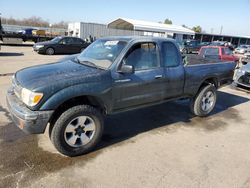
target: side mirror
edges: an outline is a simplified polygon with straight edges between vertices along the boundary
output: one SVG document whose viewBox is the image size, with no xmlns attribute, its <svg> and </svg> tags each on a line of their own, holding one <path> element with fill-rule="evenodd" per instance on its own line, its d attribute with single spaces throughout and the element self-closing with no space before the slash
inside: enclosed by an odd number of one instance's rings
<svg viewBox="0 0 250 188">
<path fill-rule="evenodd" d="M 134 67 L 131 65 L 125 65 L 123 64 L 118 72 L 121 73 L 129 74 L 133 74 L 134 72 Z"/>
</svg>

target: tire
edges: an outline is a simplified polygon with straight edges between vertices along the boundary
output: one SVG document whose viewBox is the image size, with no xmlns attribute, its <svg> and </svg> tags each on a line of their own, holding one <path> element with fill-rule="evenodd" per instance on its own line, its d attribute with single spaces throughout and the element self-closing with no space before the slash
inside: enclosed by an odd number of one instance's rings
<svg viewBox="0 0 250 188">
<path fill-rule="evenodd" d="M 67 110 L 63 113 L 60 116 L 52 126 L 50 138 L 56 149 L 61 153 L 67 156 L 71 157 L 80 155 L 85 154 L 91 151 L 97 144 L 100 140 L 103 132 L 103 118 L 101 114 L 98 110 L 91 106 L 85 105 L 80 105 L 71 108 Z M 91 128 L 92 127 L 91 131 L 87 131 Z"/>
<path fill-rule="evenodd" d="M 55 51 L 53 48 L 49 47 L 50 48 L 47 48 L 45 53 L 48 55 L 54 55 Z"/>
<path fill-rule="evenodd" d="M 216 89 L 214 85 L 210 84 L 208 85 L 203 87 L 196 96 L 192 99 L 191 100 L 190 106 L 192 113 L 196 115 L 197 116 L 203 117 L 208 115 L 214 108 L 216 103 L 217 97 Z"/>
</svg>

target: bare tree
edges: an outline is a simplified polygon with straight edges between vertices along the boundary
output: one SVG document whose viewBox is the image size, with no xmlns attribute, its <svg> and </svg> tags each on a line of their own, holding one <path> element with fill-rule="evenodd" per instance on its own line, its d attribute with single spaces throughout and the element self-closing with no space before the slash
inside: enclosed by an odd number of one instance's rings
<svg viewBox="0 0 250 188">
<path fill-rule="evenodd" d="M 40 17 L 33 16 L 29 18 L 20 19 L 16 19 L 12 17 L 6 18 L 2 17 L 2 24 L 15 25 L 27 26 L 40 27 L 49 27 L 50 24 L 48 20 L 45 20 Z M 52 27 L 63 28 L 67 28 L 67 22 L 63 21 L 60 22 L 52 24 L 54 26 Z"/>
</svg>

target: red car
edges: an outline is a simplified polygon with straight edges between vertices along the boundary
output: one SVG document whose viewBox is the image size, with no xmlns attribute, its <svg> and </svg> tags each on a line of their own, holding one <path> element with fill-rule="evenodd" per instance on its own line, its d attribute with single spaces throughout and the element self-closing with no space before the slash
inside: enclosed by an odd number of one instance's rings
<svg viewBox="0 0 250 188">
<path fill-rule="evenodd" d="M 202 46 L 199 52 L 199 55 L 203 57 L 217 59 L 219 59 L 223 61 L 239 61 L 239 59 L 238 57 L 233 55 L 233 53 L 228 47 L 222 46 L 204 46 L 203 48 Z"/>
</svg>

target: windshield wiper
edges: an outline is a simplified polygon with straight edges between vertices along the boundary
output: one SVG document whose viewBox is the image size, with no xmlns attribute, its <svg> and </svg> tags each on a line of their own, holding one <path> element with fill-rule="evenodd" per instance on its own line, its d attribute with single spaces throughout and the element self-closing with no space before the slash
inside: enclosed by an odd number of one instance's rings
<svg viewBox="0 0 250 188">
<path fill-rule="evenodd" d="M 76 60 L 79 64 L 84 64 L 92 67 L 99 68 L 97 65 L 92 62 L 88 61 L 84 60 L 86 61 L 80 61 L 77 57 Z"/>
</svg>

